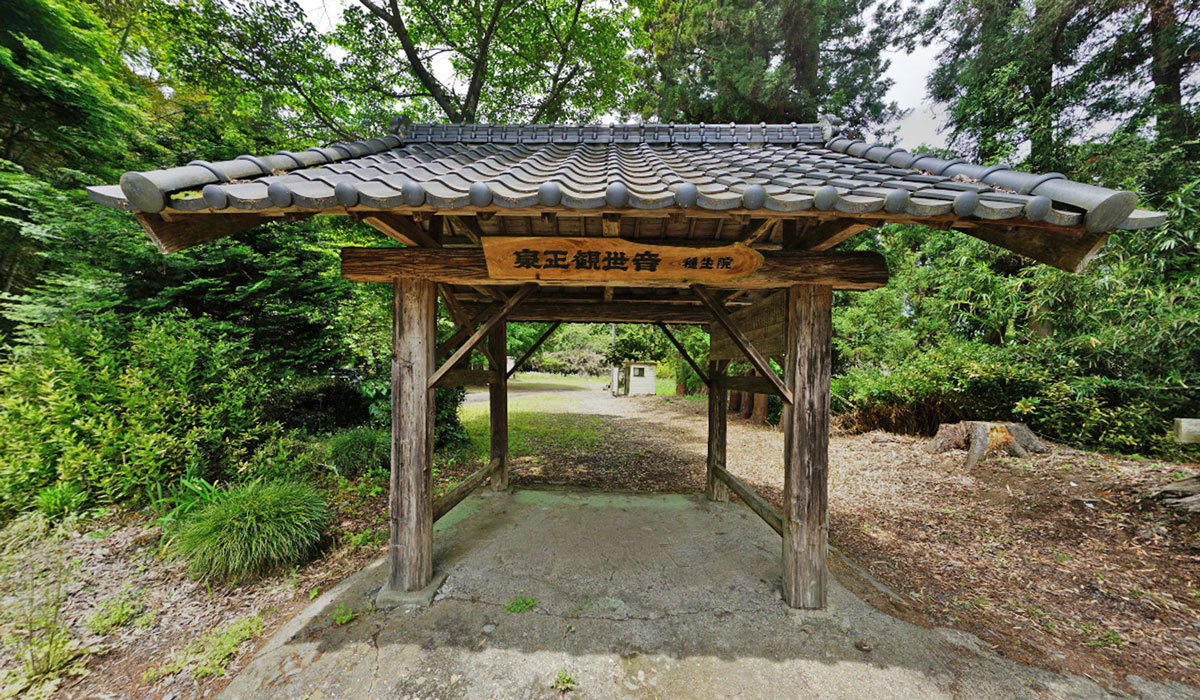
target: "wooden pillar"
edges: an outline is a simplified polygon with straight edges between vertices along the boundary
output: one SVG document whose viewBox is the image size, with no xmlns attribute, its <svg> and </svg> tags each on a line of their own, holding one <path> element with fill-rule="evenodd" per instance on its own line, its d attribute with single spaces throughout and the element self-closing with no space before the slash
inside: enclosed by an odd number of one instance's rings
<svg viewBox="0 0 1200 700">
<path fill-rule="evenodd" d="M 500 459 L 500 465 L 491 478 L 491 489 L 500 491 L 508 488 L 508 416 L 507 393 L 507 323 L 502 321 L 496 325 L 489 335 L 487 340 L 490 351 L 498 366 L 493 367 L 495 376 L 489 386 L 490 442 L 490 456 L 492 460 Z"/>
<path fill-rule="evenodd" d="M 722 382 L 728 362 L 722 361 L 709 361 L 708 372 L 710 383 L 708 394 L 708 436 L 705 496 L 710 501 L 728 502 L 729 498 L 729 490 L 727 485 L 717 477 L 717 468 L 725 469 L 726 464 L 727 410 L 728 392 L 724 387 Z"/>
<path fill-rule="evenodd" d="M 783 527 L 783 597 L 790 606 L 798 608 L 823 608 L 826 603 L 826 554 L 828 533 L 827 490 L 831 355 L 831 313 L 832 291 L 829 286 L 797 285 L 788 290 L 788 332 L 785 381 L 794 398 L 793 405 L 784 410 L 785 452 Z"/>
<path fill-rule="evenodd" d="M 389 508 L 390 532 L 387 588 L 398 591 L 418 591 L 430 583 L 432 575 L 432 491 L 431 476 L 434 418 L 434 391 L 427 386 L 435 367 L 435 291 L 433 282 L 412 278 L 402 278 L 393 281 L 393 343 L 391 396 L 392 426 Z"/>
</svg>

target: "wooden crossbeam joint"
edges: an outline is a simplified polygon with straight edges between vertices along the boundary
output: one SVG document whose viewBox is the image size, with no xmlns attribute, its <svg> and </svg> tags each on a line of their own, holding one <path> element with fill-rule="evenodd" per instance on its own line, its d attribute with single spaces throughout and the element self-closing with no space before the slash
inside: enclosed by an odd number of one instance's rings
<svg viewBox="0 0 1200 700">
<path fill-rule="evenodd" d="M 447 284 L 438 283 L 436 286 L 438 293 L 442 298 L 452 319 L 457 327 L 456 334 L 466 328 L 468 332 L 474 330 L 475 326 L 471 324 L 471 319 L 461 305 Z M 495 359 L 486 344 L 478 348 L 493 366 L 496 364 Z"/>
<path fill-rule="evenodd" d="M 602 234 L 606 237 L 618 237 L 620 234 L 621 219 L 620 214 L 612 213 L 606 213 L 602 215 Z"/>
<path fill-rule="evenodd" d="M 468 353 L 499 323 L 505 320 L 508 315 L 520 302 L 537 288 L 536 283 L 526 283 L 514 294 L 477 329 L 467 339 L 429 378 L 428 387 L 433 388 L 441 378 L 448 372 Z"/>
<path fill-rule="evenodd" d="M 771 381 L 783 401 L 789 405 L 793 403 L 792 393 L 774 371 L 766 357 L 761 354 L 725 310 L 723 306 L 711 291 L 701 285 L 692 285 L 692 289 L 705 305 L 718 323 L 723 327 L 730 337 L 751 363 L 764 377 Z"/>
<path fill-rule="evenodd" d="M 856 218 L 843 217 L 808 226 L 798 233 L 792 241 L 785 241 L 785 247 L 796 250 L 824 251 L 832 248 L 851 237 L 870 227 L 873 223 Z"/>
<path fill-rule="evenodd" d="M 386 212 L 381 212 L 368 215 L 353 215 L 359 220 L 369 225 L 395 240 L 408 246 L 434 248 L 442 247 L 440 242 L 423 229 L 412 217 L 391 214 Z"/>
<path fill-rule="evenodd" d="M 705 385 L 712 388 L 712 384 L 709 377 L 700 368 L 681 343 L 663 322 L 659 322 L 654 324 L 662 331 L 700 378 Z"/>
</svg>

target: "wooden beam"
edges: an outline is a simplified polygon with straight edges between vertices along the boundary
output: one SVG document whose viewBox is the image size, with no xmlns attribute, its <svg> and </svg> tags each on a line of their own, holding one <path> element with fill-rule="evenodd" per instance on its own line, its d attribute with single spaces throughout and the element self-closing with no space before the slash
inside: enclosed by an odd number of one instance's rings
<svg viewBox="0 0 1200 700">
<path fill-rule="evenodd" d="M 722 467 L 718 467 L 714 469 L 716 476 L 774 530 L 779 534 L 783 535 L 783 516 L 768 502 L 746 484 Z"/>
<path fill-rule="evenodd" d="M 763 355 L 767 357 L 781 356 L 784 352 L 786 340 L 786 290 L 781 290 L 749 306 L 740 308 L 730 313 L 730 317 Z M 743 356 L 741 350 L 721 327 L 717 326 L 711 329 L 709 352 L 708 359 L 723 359 L 740 360 Z M 729 302 L 727 297 L 722 304 Z"/>
<path fill-rule="evenodd" d="M 708 397 L 708 435 L 706 469 L 705 496 L 710 501 L 725 502 L 729 501 L 729 491 L 724 482 L 719 479 L 717 470 L 722 470 L 726 467 L 728 393 L 721 387 L 728 363 L 721 361 L 713 361 L 708 364 L 710 377 Z"/>
<path fill-rule="evenodd" d="M 492 370 L 467 370 L 453 370 L 445 373 L 437 383 L 435 387 L 440 388 L 462 386 L 478 386 L 489 385 L 497 381 Z"/>
<path fill-rule="evenodd" d="M 499 464 L 491 480 L 492 491 L 505 491 L 508 486 L 508 454 L 509 448 L 507 386 L 507 323 L 501 320 L 488 335 L 487 340 L 493 358 L 491 368 L 494 379 L 489 388 L 490 458 Z"/>
<path fill-rule="evenodd" d="M 357 217 L 361 221 L 371 226 L 396 241 L 412 247 L 441 248 L 441 243 L 434 238 L 409 216 L 381 212 Z"/>
<path fill-rule="evenodd" d="M 607 213 L 602 216 L 602 234 L 606 237 L 617 237 L 620 235 L 621 221 L 621 214 Z"/>
<path fill-rule="evenodd" d="M 693 305 L 615 302 L 606 304 L 598 301 L 588 302 L 556 302 L 532 301 L 515 308 L 506 320 L 513 321 L 624 323 L 655 323 L 659 322 L 679 324 L 709 324 L 712 319 L 711 315 L 703 306 Z M 469 304 L 465 307 L 470 311 L 485 307 Z"/>
<path fill-rule="evenodd" d="M 748 245 L 752 245 L 761 239 L 767 237 L 774 228 L 779 223 L 780 219 L 752 219 L 747 225 L 742 235 L 739 236 L 739 240 Z"/>
<path fill-rule="evenodd" d="M 701 370 L 697 364 L 677 338 L 675 337 L 664 323 L 658 322 L 656 324 L 701 379 L 705 385 L 711 387 L 710 379 L 705 372 Z"/>
<path fill-rule="evenodd" d="M 788 292 L 788 348 L 785 380 L 796 401 L 785 407 L 782 421 L 785 433 L 783 537 L 783 592 L 785 601 L 794 608 L 823 608 L 826 603 L 827 574 L 826 561 L 828 533 L 827 492 L 830 401 L 832 290 L 828 287 L 798 285 Z"/>
<path fill-rule="evenodd" d="M 536 284 L 530 283 L 523 286 L 514 294 L 472 334 L 467 339 L 430 377 L 429 382 L 430 387 L 434 386 L 441 376 L 452 369 L 458 362 L 478 344 L 480 340 L 498 324 L 506 320 L 508 313 L 523 299 L 537 288 Z"/>
<path fill-rule="evenodd" d="M 515 374 L 554 332 L 561 325 L 562 321 L 557 321 L 552 324 L 537 340 L 514 364 L 512 368 L 506 372 L 506 377 L 510 377 Z"/>
<path fill-rule="evenodd" d="M 474 217 L 453 216 L 449 217 L 451 223 L 457 226 L 474 245 L 481 245 L 483 236 L 487 235 Z"/>
<path fill-rule="evenodd" d="M 275 220 L 275 217 L 266 217 L 259 214 L 216 214 L 201 217 L 139 213 L 135 217 L 158 249 L 165 254 L 177 252 L 205 242 L 236 234 Z"/>
<path fill-rule="evenodd" d="M 451 510 L 477 488 L 498 469 L 499 463 L 493 459 L 486 465 L 464 479 L 452 489 L 441 496 L 433 503 L 432 516 L 434 523 Z"/>
<path fill-rule="evenodd" d="M 1083 233 L 1075 237 L 1064 235 L 1032 235 L 1017 228 L 1007 228 L 997 221 L 997 225 L 980 225 L 963 231 L 972 236 L 1065 271 L 1075 273 L 1080 272 L 1095 255 L 1108 239 L 1109 233 Z"/>
<path fill-rule="evenodd" d="M 803 250 L 822 251 L 830 249 L 873 225 L 858 218 L 838 218 L 832 220 L 810 225 L 802 230 L 793 242 L 785 242 L 785 248 L 796 250 Z"/>
<path fill-rule="evenodd" d="M 436 289 L 443 300 L 452 319 L 457 326 L 456 335 L 465 328 L 469 332 L 474 330 L 475 326 L 471 324 L 471 318 L 462 307 L 449 285 L 439 283 Z M 478 348 L 490 362 L 495 363 L 490 350 L 485 344 Z"/>
<path fill-rule="evenodd" d="M 708 308 L 714 318 L 729 335 L 751 363 L 761 374 L 775 385 L 777 392 L 787 405 L 792 403 L 792 393 L 775 373 L 766 357 L 760 353 L 732 319 L 712 293 L 701 285 L 694 285 L 692 289 Z"/>
<path fill-rule="evenodd" d="M 720 379 L 721 388 L 731 391 L 736 391 L 759 394 L 776 394 L 777 390 L 776 386 L 768 380 L 760 376 L 725 376 Z"/>
<path fill-rule="evenodd" d="M 888 276 L 885 259 L 877 253 L 862 251 L 818 252 L 796 251 L 763 251 L 764 261 L 758 270 L 742 277 L 713 282 L 708 286 L 721 289 L 781 289 L 796 284 L 818 284 L 846 290 L 862 290 L 878 288 L 886 284 Z M 472 248 L 439 249 L 415 248 L 362 248 L 348 247 L 341 250 L 341 272 L 343 277 L 358 282 L 388 282 L 395 278 L 411 276 L 460 285 L 505 286 L 516 284 L 514 280 L 496 279 L 489 276 L 483 250 Z M 604 281 L 606 285 L 624 287 L 669 288 L 688 288 L 687 280 L 651 280 L 631 277 Z M 546 286 L 581 286 L 581 281 L 568 279 L 548 279 L 537 282 Z"/>
<path fill-rule="evenodd" d="M 402 279 L 393 282 L 393 350 L 391 372 L 391 463 L 389 505 L 388 589 L 395 591 L 415 591 L 428 585 L 432 576 L 432 465 L 434 398 L 429 377 L 434 365 L 435 297 L 433 283 L 418 279 Z"/>
<path fill-rule="evenodd" d="M 466 310 L 474 312 L 469 322 L 458 327 L 455 333 L 436 347 L 435 357 L 439 360 L 449 353 L 471 334 L 477 327 L 481 323 L 492 315 L 502 306 L 498 302 L 482 307 L 472 307 Z"/>
</svg>

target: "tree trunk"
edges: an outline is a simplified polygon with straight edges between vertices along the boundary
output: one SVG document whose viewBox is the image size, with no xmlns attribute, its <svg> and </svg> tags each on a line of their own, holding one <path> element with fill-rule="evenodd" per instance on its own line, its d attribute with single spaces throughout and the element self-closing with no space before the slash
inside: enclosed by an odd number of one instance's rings
<svg viewBox="0 0 1200 700">
<path fill-rule="evenodd" d="M 1187 115 L 1182 103 L 1182 80 L 1185 51 L 1179 44 L 1177 38 L 1179 31 L 1175 0 L 1149 0 L 1149 39 L 1151 55 L 1151 74 L 1154 85 L 1153 99 L 1157 110 L 1157 130 L 1160 138 L 1182 141 L 1188 138 Z"/>
<path fill-rule="evenodd" d="M 928 446 L 930 452 L 939 453 L 954 449 L 967 449 L 967 456 L 964 465 L 968 469 L 974 466 L 988 454 L 1002 451 L 1015 457 L 1026 457 L 1030 453 L 1043 453 L 1048 451 L 1048 447 L 1030 430 L 1023 423 L 1003 422 L 965 421 L 958 423 L 942 424 Z"/>
<path fill-rule="evenodd" d="M 754 394 L 753 409 L 751 420 L 752 422 L 764 425 L 768 425 L 768 394 Z"/>
</svg>

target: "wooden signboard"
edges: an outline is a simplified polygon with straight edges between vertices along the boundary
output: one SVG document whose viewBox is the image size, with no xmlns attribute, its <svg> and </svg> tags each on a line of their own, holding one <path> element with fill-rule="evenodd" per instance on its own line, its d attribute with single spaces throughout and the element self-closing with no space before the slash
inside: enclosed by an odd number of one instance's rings
<svg viewBox="0 0 1200 700">
<path fill-rule="evenodd" d="M 787 290 L 783 290 L 751 305 L 730 313 L 730 316 L 759 352 L 766 357 L 778 357 L 784 354 L 787 318 L 786 309 Z M 710 338 L 709 361 L 728 360 L 744 361 L 745 357 L 743 353 L 720 325 L 713 323 L 710 328 Z"/>
<path fill-rule="evenodd" d="M 763 264 L 763 255 L 741 243 L 718 247 L 692 247 L 649 245 L 618 238 L 546 237 L 484 237 L 482 241 L 489 277 L 496 279 L 527 281 L 552 280 L 605 283 L 671 280 L 702 283 L 735 279 L 755 272 Z"/>
</svg>

